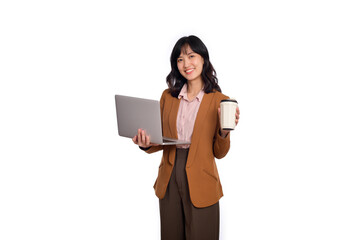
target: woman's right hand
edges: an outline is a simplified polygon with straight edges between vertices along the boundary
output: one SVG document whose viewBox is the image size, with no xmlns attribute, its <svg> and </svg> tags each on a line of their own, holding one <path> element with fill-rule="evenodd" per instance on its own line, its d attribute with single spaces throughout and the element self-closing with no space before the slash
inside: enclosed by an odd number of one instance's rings
<svg viewBox="0 0 360 240">
<path fill-rule="evenodd" d="M 146 130 L 138 129 L 138 134 L 133 137 L 132 139 L 134 143 L 141 147 L 146 148 L 153 146 L 158 146 L 158 144 L 154 144 L 150 142 L 150 136 L 145 134 L 147 133 L 144 131 Z"/>
</svg>

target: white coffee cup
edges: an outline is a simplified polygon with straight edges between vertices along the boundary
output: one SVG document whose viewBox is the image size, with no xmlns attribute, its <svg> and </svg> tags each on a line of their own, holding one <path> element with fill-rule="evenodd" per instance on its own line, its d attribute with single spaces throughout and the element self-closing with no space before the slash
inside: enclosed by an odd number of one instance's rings
<svg viewBox="0 0 360 240">
<path fill-rule="evenodd" d="M 226 130 L 234 130 L 236 125 L 235 121 L 236 117 L 235 118 L 236 110 L 236 109 L 238 105 L 236 100 L 234 99 L 224 99 L 226 100 L 221 100 L 220 107 L 220 119 L 221 129 Z"/>
</svg>

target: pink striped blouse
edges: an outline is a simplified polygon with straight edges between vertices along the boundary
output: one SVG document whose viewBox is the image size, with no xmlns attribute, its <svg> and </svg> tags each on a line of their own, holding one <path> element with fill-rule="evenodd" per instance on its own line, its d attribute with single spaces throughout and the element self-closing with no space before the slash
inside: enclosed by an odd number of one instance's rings
<svg viewBox="0 0 360 240">
<path fill-rule="evenodd" d="M 204 93 L 202 89 L 195 98 L 190 102 L 187 95 L 187 84 L 184 84 L 179 94 L 178 98 L 181 99 L 178 111 L 177 118 L 177 129 L 178 139 L 181 140 L 191 141 L 195 121 Z M 177 145 L 177 148 L 189 148 L 190 145 Z"/>
</svg>

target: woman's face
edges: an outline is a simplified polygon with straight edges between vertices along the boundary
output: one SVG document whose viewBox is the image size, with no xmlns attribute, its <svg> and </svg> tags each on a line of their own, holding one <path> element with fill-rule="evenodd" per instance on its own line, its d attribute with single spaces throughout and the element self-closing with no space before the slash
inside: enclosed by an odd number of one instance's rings
<svg viewBox="0 0 360 240">
<path fill-rule="evenodd" d="M 204 61 L 203 57 L 200 55 L 196 53 L 195 53 L 188 45 L 183 47 L 180 55 L 177 60 L 177 66 L 180 73 L 183 77 L 189 81 L 200 80 L 201 82 L 201 75 L 203 67 Z"/>
</svg>

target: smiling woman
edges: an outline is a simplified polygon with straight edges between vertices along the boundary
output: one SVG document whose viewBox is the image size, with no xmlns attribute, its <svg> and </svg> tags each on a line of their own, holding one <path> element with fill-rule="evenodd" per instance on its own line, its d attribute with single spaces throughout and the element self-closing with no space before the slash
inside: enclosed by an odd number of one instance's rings
<svg viewBox="0 0 360 240">
<path fill-rule="evenodd" d="M 137 135 L 133 137 L 133 142 L 146 152 L 151 153 L 163 150 L 163 157 L 158 172 L 158 177 L 154 186 L 156 194 L 160 200 L 161 240 L 197 240 L 201 239 L 212 240 L 219 240 L 219 201 L 223 194 L 215 160 L 225 157 L 230 147 L 230 135 L 228 130 L 220 129 L 220 101 L 229 98 L 221 92 L 214 68 L 210 62 L 207 48 L 201 40 L 195 36 L 179 38 L 173 49 L 170 59 L 172 69 L 166 80 L 169 88 L 164 91 L 160 101 L 163 136 L 191 142 L 191 145 L 160 145 L 152 144 L 150 137 L 140 128 Z M 239 122 L 239 110 L 237 110 L 235 124 Z"/>
</svg>

